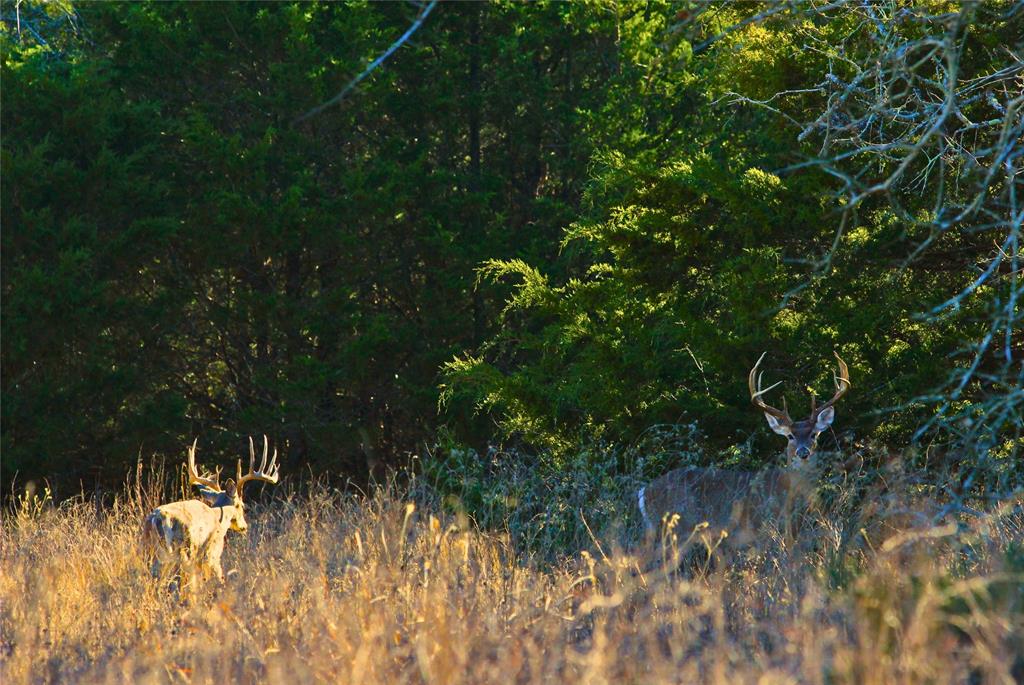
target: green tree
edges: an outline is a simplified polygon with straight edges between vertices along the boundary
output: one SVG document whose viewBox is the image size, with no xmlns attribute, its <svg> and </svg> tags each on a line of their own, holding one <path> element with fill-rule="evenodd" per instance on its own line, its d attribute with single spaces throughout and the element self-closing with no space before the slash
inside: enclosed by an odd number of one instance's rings
<svg viewBox="0 0 1024 685">
<path fill-rule="evenodd" d="M 993 299 L 962 301 L 959 315 L 936 319 L 921 314 L 964 291 L 976 277 L 975 266 L 992 260 L 991 235 L 979 230 L 993 214 L 1011 217 L 1000 204 L 1010 190 L 998 175 L 975 228 L 935 232 L 935 194 L 920 191 L 936 158 L 925 154 L 915 161 L 915 178 L 858 199 L 850 192 L 880 184 L 901 164 L 901 140 L 886 149 L 894 158 L 863 162 L 876 149 L 858 147 L 856 132 L 838 128 L 842 111 L 821 119 L 824 103 L 843 102 L 821 74 L 835 74 L 838 62 L 851 82 L 870 69 L 880 51 L 938 44 L 944 34 L 963 55 L 960 78 L 967 85 L 1010 78 L 1013 68 L 993 45 L 1011 43 L 1015 22 L 1001 10 L 937 16 L 909 11 L 905 23 L 877 24 L 842 8 L 820 15 L 811 7 L 703 5 L 665 33 L 652 50 L 698 55 L 682 62 L 650 56 L 635 74 L 611 85 L 625 93 L 655 93 L 650 110 L 674 115 L 631 120 L 616 110 L 608 115 L 621 134 L 601 156 L 587 191 L 584 214 L 564 231 L 563 248 L 574 266 L 565 277 L 529 260 L 490 260 L 479 270 L 483 281 L 512 281 L 500 331 L 480 351 L 448 362 L 445 392 L 455 404 L 465 397 L 496 416 L 503 434 L 562 456 L 582 439 L 630 443 L 652 424 L 698 421 L 707 433 L 709 447 L 724 448 L 765 432 L 750 406 L 745 375 L 763 350 L 770 350 L 768 375 L 785 380 L 792 407 L 807 402 L 805 383 L 820 395 L 831 391 L 831 351 L 842 353 L 852 369 L 854 389 L 839 408 L 838 426 L 906 445 L 935 410 L 926 402 L 949 372 L 947 358 L 995 333 L 1009 340 L 1013 317 L 988 318 Z M 1019 451 L 1020 405 L 1000 401 L 1001 422 L 987 440 L 959 443 L 955 459 L 987 453 L 1006 467 Z M 941 196 L 943 184 L 969 183 L 984 170 L 955 164 L 933 171 L 943 211 L 969 204 L 974 185 Z M 1015 111 L 1013 92 L 1004 92 L 993 106 L 975 97 L 968 121 L 996 117 L 989 138 L 1020 126 L 1019 118 L 999 119 L 999 109 Z M 997 398 L 1019 396 L 1021 366 L 1008 348 L 996 347 L 1006 361 Z M 988 389 L 981 374 L 962 389 L 958 408 L 977 417 Z M 818 121 L 844 149 L 826 160 L 813 126 L 793 129 L 792 123 Z M 1018 286 L 991 281 L 1004 312 Z M 1000 241 L 1019 235 L 1019 218 L 1002 226 Z M 892 63 L 885 75 L 897 85 L 900 63 Z M 753 453 L 760 460 L 776 453 L 767 445 Z M 929 234 L 938 242 L 919 259 L 915 246 L 930 247 Z M 1019 159 L 1019 137 L 1005 149 Z M 621 41 L 645 40 L 643 30 Z"/>
<path fill-rule="evenodd" d="M 533 4 L 439 5 L 412 39 L 336 106 L 295 125 L 296 117 L 327 100 L 408 27 L 415 10 L 401 4 L 211 3 L 86 4 L 77 8 L 82 35 L 62 61 L 50 59 L 35 41 L 4 23 L 3 128 L 4 467 L 25 477 L 62 474 L 64 483 L 120 480 L 127 463 L 152 449 L 174 455 L 193 434 L 220 451 L 235 452 L 244 433 L 270 433 L 284 448 L 289 470 L 307 464 L 337 475 L 361 478 L 376 464 L 393 463 L 435 433 L 439 365 L 489 336 L 500 297 L 474 289 L 475 267 L 487 257 L 516 257 L 549 264 L 556 256 L 558 229 L 575 217 L 595 138 L 592 121 L 610 103 L 604 85 L 618 70 L 617 13 L 604 5 Z M 452 418 L 472 433 L 472 417 Z"/>
</svg>

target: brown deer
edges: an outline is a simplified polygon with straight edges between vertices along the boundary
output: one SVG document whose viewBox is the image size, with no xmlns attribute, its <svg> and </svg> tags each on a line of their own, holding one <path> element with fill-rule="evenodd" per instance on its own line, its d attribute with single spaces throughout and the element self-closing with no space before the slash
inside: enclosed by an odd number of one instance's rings
<svg viewBox="0 0 1024 685">
<path fill-rule="evenodd" d="M 242 460 L 238 459 L 237 480 L 228 479 L 222 490 L 219 483 L 220 469 L 210 478 L 200 477 L 195 464 L 196 441 L 188 448 L 186 465 L 189 483 L 200 486 L 201 500 L 185 500 L 159 506 L 145 518 L 143 531 L 144 542 L 153 559 L 151 570 L 154 577 L 159 577 L 170 567 L 178 575 L 195 570 L 204 575 L 211 573 L 222 581 L 224 576 L 221 561 L 225 537 L 229 529 L 243 533 L 247 530 L 242 493 L 245 484 L 252 481 L 262 481 L 274 484 L 280 479 L 276 448 L 268 463 L 268 441 L 264 435 L 263 453 L 259 468 L 255 467 L 256 456 L 252 438 L 249 438 L 250 456 L 249 473 L 242 475 Z"/>
<path fill-rule="evenodd" d="M 762 411 L 773 431 L 788 438 L 785 465 L 756 472 L 697 467 L 693 466 L 674 470 L 654 480 L 638 492 L 639 508 L 648 531 L 655 531 L 663 520 L 669 520 L 685 537 L 694 533 L 707 542 L 731 535 L 731 545 L 743 545 L 752 542 L 765 519 L 788 522 L 788 515 L 813 492 L 817 469 L 814 458 L 819 434 L 831 425 L 834 418 L 834 405 L 851 387 L 848 367 L 838 355 L 839 374 L 835 377 L 836 391 L 833 397 L 818 407 L 812 395 L 811 415 L 806 420 L 792 421 L 785 407 L 781 410 L 764 403 L 763 396 L 782 382 L 762 389 L 759 368 L 766 353 L 761 355 L 747 377 L 752 403 Z"/>
</svg>

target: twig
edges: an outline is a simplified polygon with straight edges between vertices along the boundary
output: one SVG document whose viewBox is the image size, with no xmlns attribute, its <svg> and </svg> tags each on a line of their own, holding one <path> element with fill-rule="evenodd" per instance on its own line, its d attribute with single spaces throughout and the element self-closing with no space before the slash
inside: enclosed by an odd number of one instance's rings
<svg viewBox="0 0 1024 685">
<path fill-rule="evenodd" d="M 432 0 L 429 4 L 425 6 L 407 30 L 383 53 L 369 64 L 359 75 L 354 78 L 336 95 L 329 100 L 303 114 L 292 121 L 293 125 L 299 124 L 320 113 L 326 109 L 341 102 L 350 91 L 385 61 L 417 31 L 438 2 L 438 0 Z"/>
</svg>

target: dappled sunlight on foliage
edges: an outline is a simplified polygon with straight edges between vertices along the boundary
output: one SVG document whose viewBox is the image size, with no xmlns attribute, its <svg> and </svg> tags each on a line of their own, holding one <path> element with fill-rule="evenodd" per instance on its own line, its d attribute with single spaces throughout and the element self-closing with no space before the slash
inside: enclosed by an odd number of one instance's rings
<svg viewBox="0 0 1024 685">
<path fill-rule="evenodd" d="M 854 389 L 840 413 L 839 424 L 859 435 L 901 444 L 912 441 L 946 455 L 944 468 L 962 482 L 992 484 L 1005 493 L 1021 485 L 1024 377 L 1019 341 L 1021 216 L 1018 178 L 1024 154 L 1024 99 L 1020 94 L 1020 3 L 963 3 L 935 13 L 890 2 L 700 5 L 672 29 L 672 40 L 692 39 L 701 53 L 686 65 L 695 101 L 678 111 L 675 130 L 650 132 L 645 155 L 628 155 L 620 147 L 600 152 L 583 202 L 584 214 L 563 231 L 563 250 L 572 266 L 564 278 L 544 264 L 492 259 L 479 271 L 485 281 L 512 287 L 498 332 L 480 348 L 446 364 L 445 399 L 469 401 L 496 418 L 503 437 L 554 450 L 575 448 L 575 435 L 628 443 L 653 423 L 697 421 L 716 450 L 749 440 L 749 410 L 741 388 L 746 370 L 765 349 L 789 377 L 784 393 L 799 391 L 794 375 L 818 393 L 827 382 L 821 361 L 837 350 L 851 365 Z"/>
</svg>

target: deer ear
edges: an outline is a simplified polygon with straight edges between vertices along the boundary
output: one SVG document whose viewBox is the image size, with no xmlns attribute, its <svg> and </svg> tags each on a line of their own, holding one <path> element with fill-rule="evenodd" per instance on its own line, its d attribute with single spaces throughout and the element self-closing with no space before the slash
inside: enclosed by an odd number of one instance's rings
<svg viewBox="0 0 1024 685">
<path fill-rule="evenodd" d="M 820 412 L 816 418 L 815 429 L 816 431 L 821 432 L 830 426 L 834 419 L 834 407 L 827 407 Z"/>
<path fill-rule="evenodd" d="M 234 498 L 236 494 L 236 485 L 234 479 L 228 479 L 225 484 L 224 492 L 229 497 Z"/>
<path fill-rule="evenodd" d="M 780 435 L 787 436 L 791 435 L 790 427 L 782 422 L 774 416 L 766 412 L 765 416 L 770 427 L 774 432 Z"/>
</svg>

